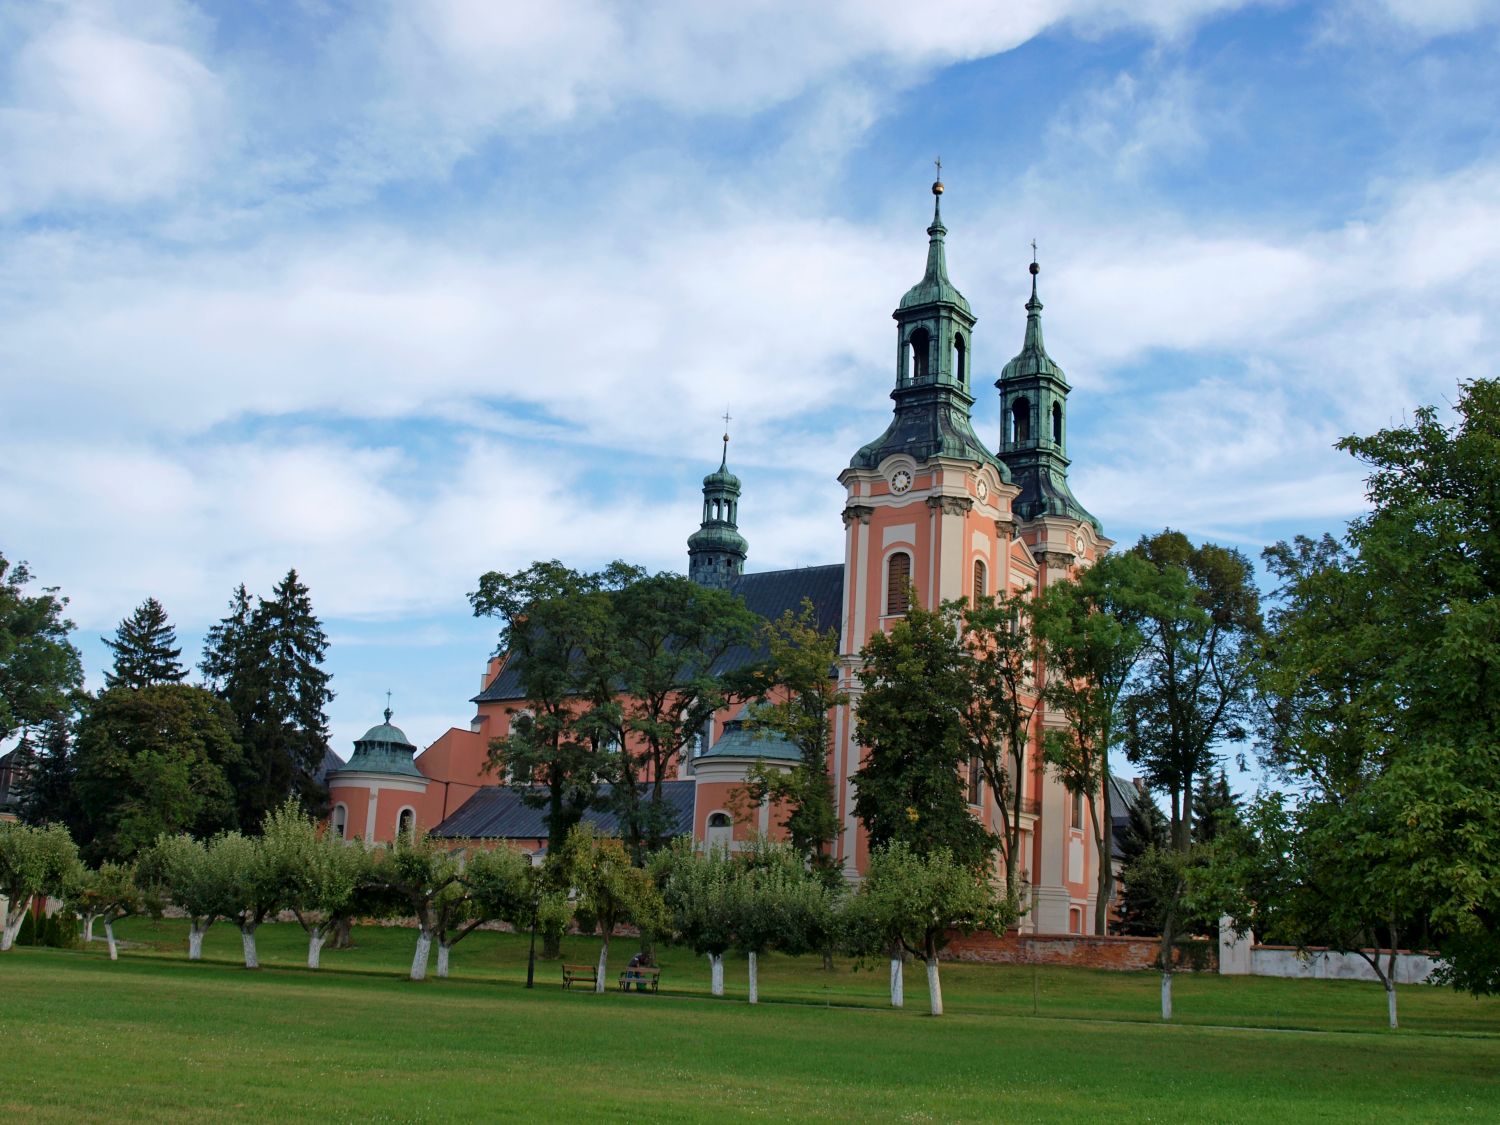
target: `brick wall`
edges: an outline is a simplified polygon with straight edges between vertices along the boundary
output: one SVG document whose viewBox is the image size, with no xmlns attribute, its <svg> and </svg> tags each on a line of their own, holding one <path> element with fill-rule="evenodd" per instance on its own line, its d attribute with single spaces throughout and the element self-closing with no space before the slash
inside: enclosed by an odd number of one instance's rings
<svg viewBox="0 0 1500 1125">
<path fill-rule="evenodd" d="M 1064 934 L 1020 934 L 1012 932 L 1000 935 L 982 931 L 969 935 L 955 935 L 942 955 L 946 960 L 992 963 L 1061 965 L 1119 971 L 1153 969 L 1159 948 L 1158 939 L 1147 937 L 1099 936 Z M 1207 969 L 1214 970 L 1216 962 L 1210 942 L 1203 940 Z M 1186 967 L 1183 951 L 1177 949 L 1175 960 L 1179 967 Z"/>
</svg>

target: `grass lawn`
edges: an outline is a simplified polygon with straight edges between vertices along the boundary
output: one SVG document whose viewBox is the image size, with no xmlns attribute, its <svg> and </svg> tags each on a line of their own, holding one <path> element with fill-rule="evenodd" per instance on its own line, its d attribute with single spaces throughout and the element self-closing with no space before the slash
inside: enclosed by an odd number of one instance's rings
<svg viewBox="0 0 1500 1125">
<path fill-rule="evenodd" d="M 319 973 L 298 967 L 305 949 L 296 926 L 262 927 L 260 972 L 237 968 L 238 934 L 222 923 L 209 933 L 203 964 L 186 962 L 182 924 L 135 920 L 117 928 L 134 945 L 111 965 L 98 944 L 85 952 L 19 949 L 0 957 L 1 1108 L 34 1119 L 202 1120 L 330 1117 L 335 1120 L 538 1119 L 691 1121 L 741 1118 L 1079 1121 L 1500 1120 L 1500 1005 L 1426 987 L 1402 988 L 1403 1030 L 1383 1030 L 1384 998 L 1376 984 L 1180 976 L 1174 1026 L 1156 1020 L 1157 976 L 962 964 L 943 967 L 947 1017 L 927 1019 L 923 973 L 909 972 L 907 1010 L 885 1007 L 885 972 L 820 971 L 816 959 L 762 958 L 762 1005 L 743 1004 L 743 959 L 725 965 L 730 998 L 709 999 L 706 963 L 685 950 L 662 949 L 663 995 L 563 993 L 555 964 L 540 963 L 536 990 L 524 990 L 525 938 L 478 933 L 454 949 L 453 979 L 415 984 L 401 979 L 412 948 L 411 930 L 358 929 L 354 951 L 326 951 Z M 568 961 L 592 961 L 598 943 L 574 938 L 564 949 Z M 630 955 L 629 941 L 618 943 L 617 966 Z"/>
</svg>

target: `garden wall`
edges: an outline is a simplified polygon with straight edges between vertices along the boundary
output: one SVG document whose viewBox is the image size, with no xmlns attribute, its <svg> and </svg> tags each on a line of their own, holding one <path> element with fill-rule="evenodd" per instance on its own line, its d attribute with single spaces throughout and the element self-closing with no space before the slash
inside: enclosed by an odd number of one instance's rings
<svg viewBox="0 0 1500 1125">
<path fill-rule="evenodd" d="M 1148 937 L 1101 936 L 1066 934 L 1031 934 L 1010 932 L 1002 935 L 983 931 L 968 935 L 954 935 L 943 954 L 944 959 L 959 961 L 1009 964 L 1060 965 L 1119 971 L 1154 969 L 1159 949 L 1159 939 Z M 1205 939 L 1193 939 L 1194 956 L 1186 956 L 1183 950 L 1176 950 L 1175 964 L 1182 968 L 1197 966 L 1212 971 L 1217 965 L 1211 943 Z"/>
</svg>

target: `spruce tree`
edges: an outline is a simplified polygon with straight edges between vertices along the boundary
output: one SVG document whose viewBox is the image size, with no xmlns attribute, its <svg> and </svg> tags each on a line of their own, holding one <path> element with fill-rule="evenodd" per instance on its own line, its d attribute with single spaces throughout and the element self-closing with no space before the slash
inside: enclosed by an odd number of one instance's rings
<svg viewBox="0 0 1500 1125">
<path fill-rule="evenodd" d="M 1158 933 L 1161 908 L 1156 882 L 1145 876 L 1150 866 L 1149 859 L 1143 863 L 1143 857 L 1168 853 L 1171 847 L 1170 825 L 1165 815 L 1152 798 L 1142 792 L 1130 806 L 1128 823 L 1120 841 L 1123 889 L 1120 898 L 1117 932 L 1125 935 L 1154 936 Z"/>
<path fill-rule="evenodd" d="M 1196 843 L 1208 843 L 1217 838 L 1225 829 L 1241 822 L 1241 812 L 1240 801 L 1230 788 L 1225 771 L 1221 768 L 1216 774 L 1203 777 L 1193 797 L 1193 835 Z"/>
<path fill-rule="evenodd" d="M 71 745 L 70 715 L 58 712 L 29 731 L 18 747 L 18 756 L 25 754 L 25 768 L 17 786 L 17 802 L 21 819 L 32 825 L 60 824 L 74 828 L 78 819 L 73 791 L 75 766 Z"/>
<path fill-rule="evenodd" d="M 155 598 L 148 598 L 128 617 L 121 621 L 114 639 L 102 638 L 114 655 L 114 668 L 105 672 L 106 688 L 141 689 L 152 685 L 183 682 L 185 670 L 177 660 L 182 650 L 176 644 L 175 630 L 168 620 L 165 610 Z"/>
</svg>

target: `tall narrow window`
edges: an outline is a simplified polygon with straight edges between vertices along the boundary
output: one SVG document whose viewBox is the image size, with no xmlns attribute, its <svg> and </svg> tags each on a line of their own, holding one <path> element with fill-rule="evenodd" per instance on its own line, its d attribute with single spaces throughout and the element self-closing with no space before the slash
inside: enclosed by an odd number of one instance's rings
<svg viewBox="0 0 1500 1125">
<path fill-rule="evenodd" d="M 1072 828 L 1081 830 L 1084 826 L 1084 810 L 1083 795 L 1081 791 L 1072 793 Z"/>
<path fill-rule="evenodd" d="M 901 615 L 907 613 L 910 605 L 909 589 L 911 577 L 910 556 L 902 551 L 889 556 L 886 607 L 887 615 Z"/>
<path fill-rule="evenodd" d="M 334 807 L 331 817 L 331 829 L 335 837 L 340 840 L 347 839 L 347 807 L 341 803 Z"/>
<path fill-rule="evenodd" d="M 984 562 L 977 559 L 974 564 L 973 579 L 973 603 L 975 607 L 979 606 L 986 595 L 986 570 Z"/>
<path fill-rule="evenodd" d="M 1030 405 L 1027 399 L 1021 398 L 1014 403 L 1011 410 L 1011 440 L 1016 443 L 1023 443 L 1031 440 L 1031 416 Z"/>
<path fill-rule="evenodd" d="M 955 372 L 957 380 L 960 386 L 966 386 L 967 373 L 966 368 L 966 349 L 965 342 L 961 334 L 954 333 Z"/>
<path fill-rule="evenodd" d="M 1052 439 L 1054 444 L 1061 445 L 1062 441 L 1062 413 L 1060 404 L 1054 403 L 1052 407 Z"/>
<path fill-rule="evenodd" d="M 397 824 L 397 837 L 410 842 L 414 840 L 415 830 L 415 814 L 413 809 L 405 808 L 399 812 Z"/>
<path fill-rule="evenodd" d="M 911 352 L 911 377 L 914 382 L 923 382 L 929 378 L 929 362 L 930 336 L 926 329 L 918 328 L 909 337 Z"/>
<path fill-rule="evenodd" d="M 968 789 L 968 803 L 972 805 L 981 805 L 983 801 L 983 789 L 984 783 L 982 762 L 979 757 L 975 756 L 970 759 L 969 766 Z"/>
</svg>

